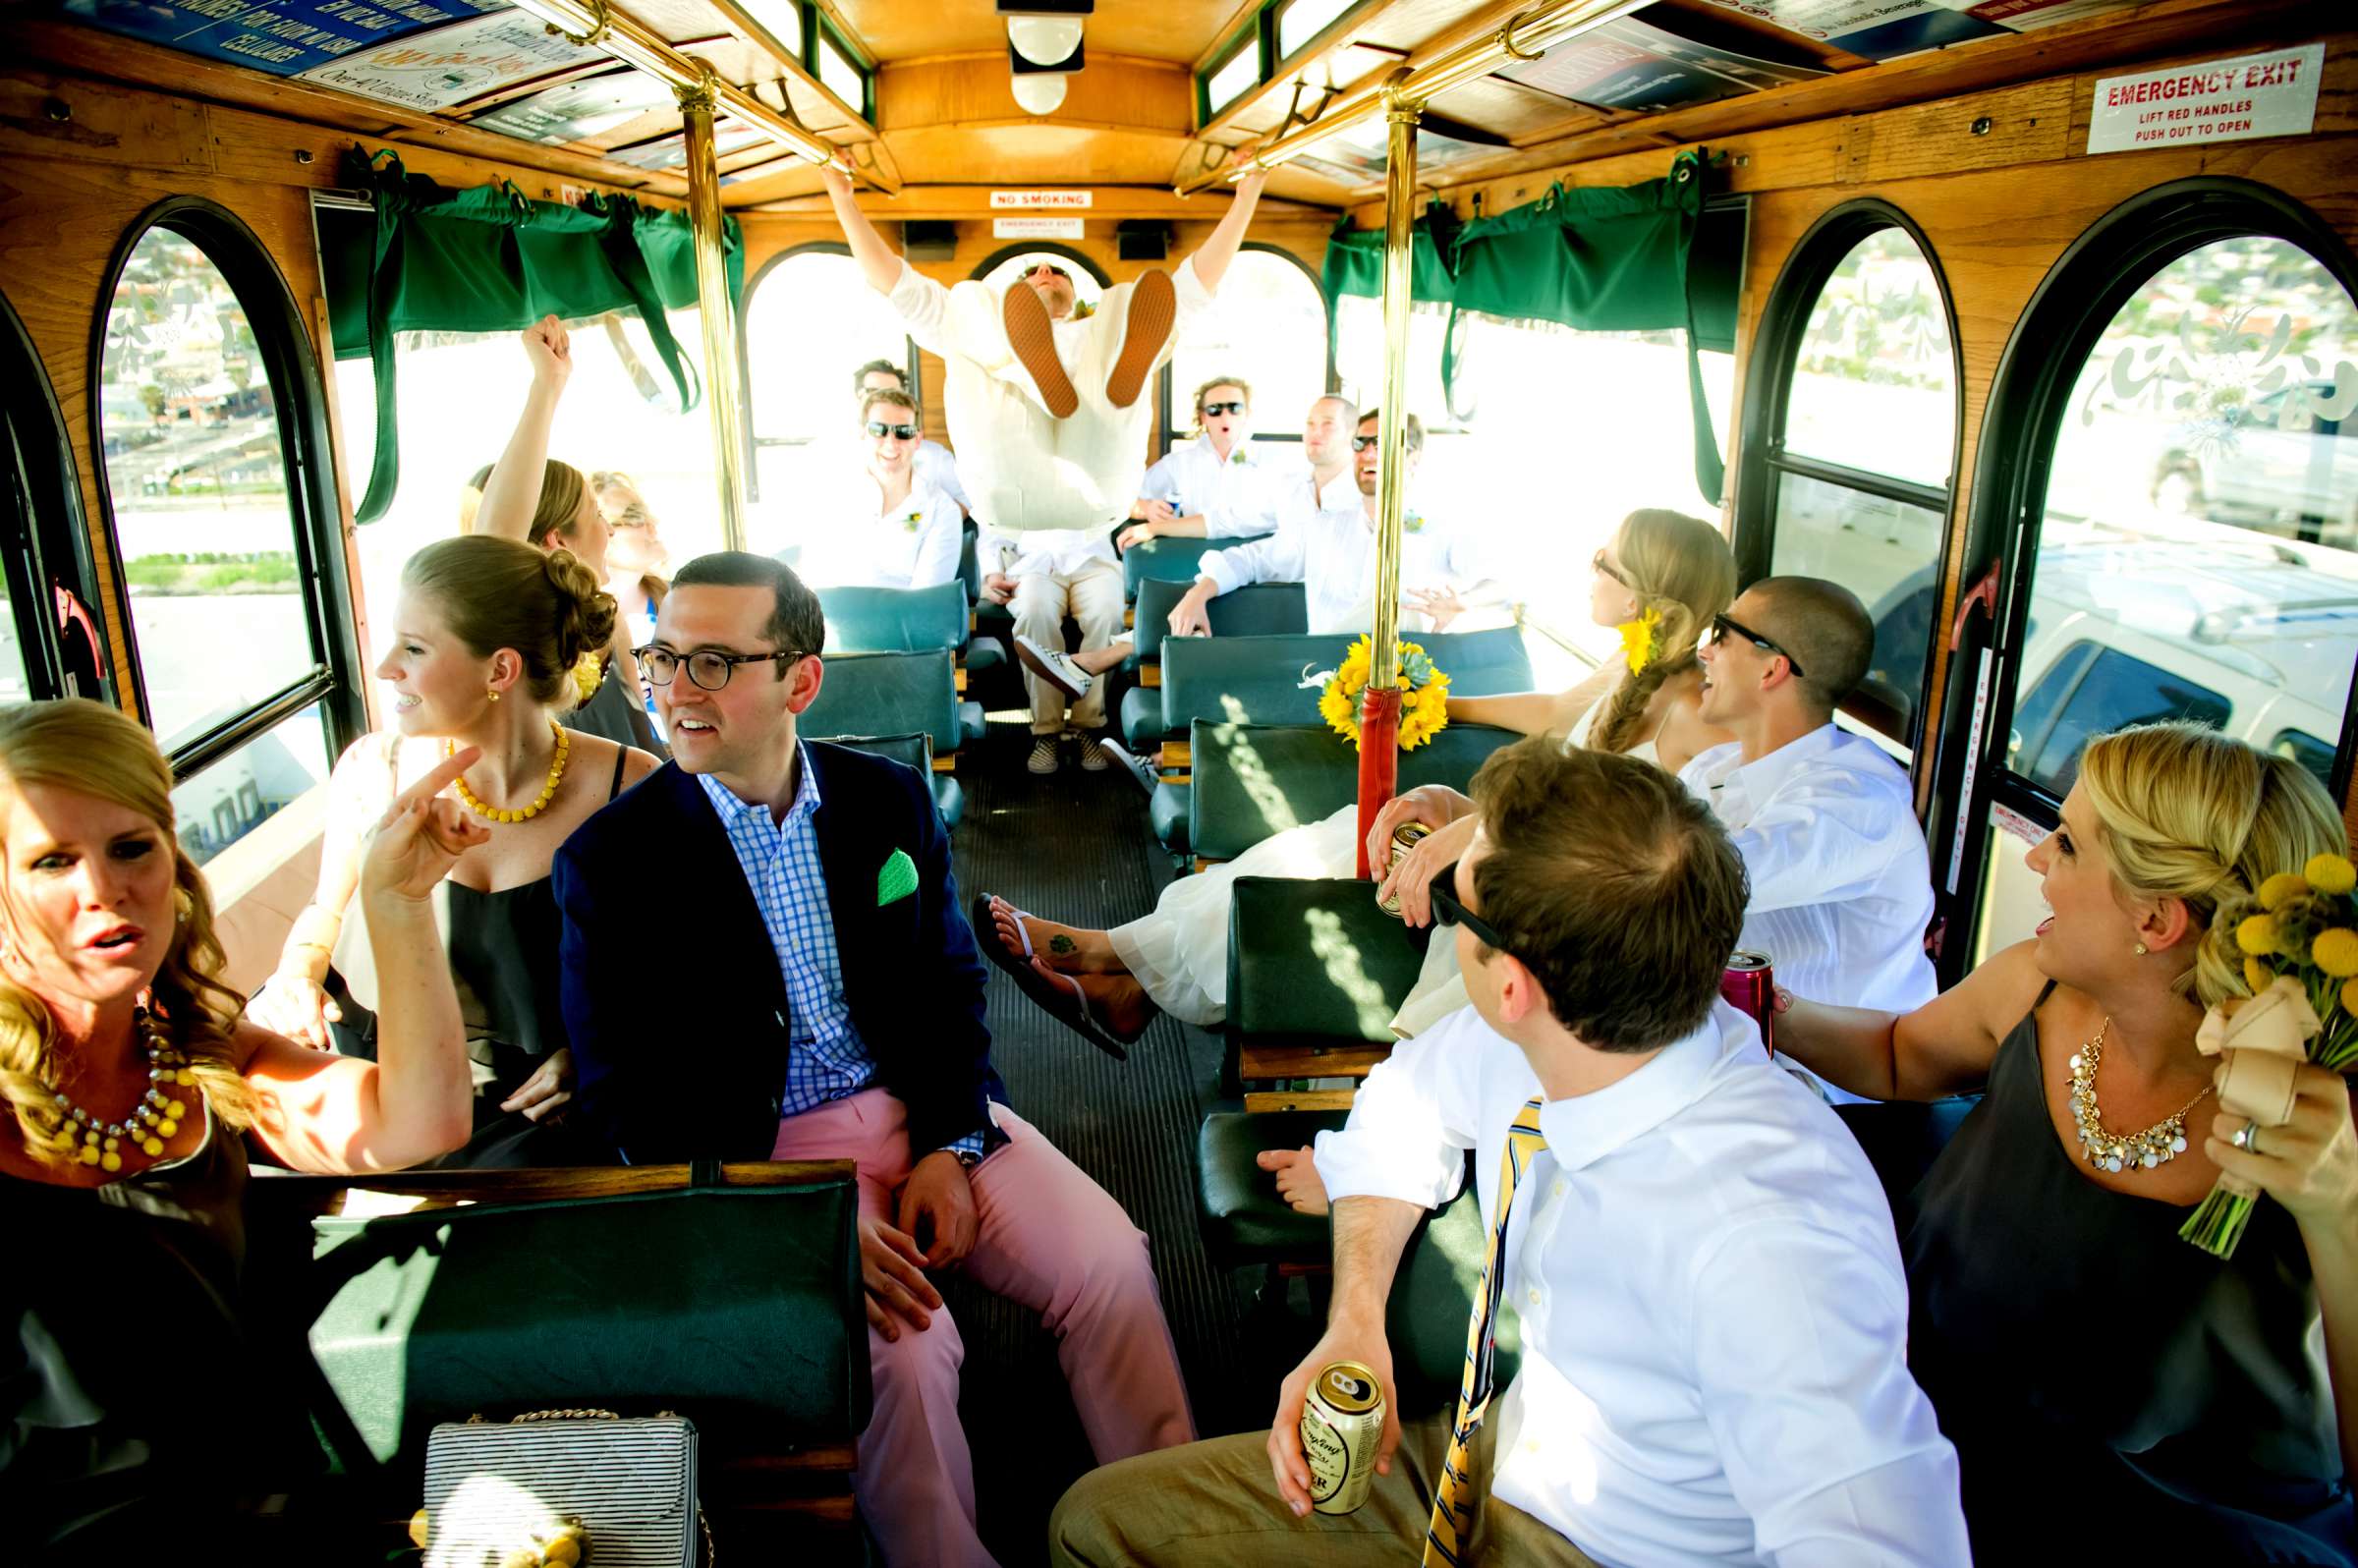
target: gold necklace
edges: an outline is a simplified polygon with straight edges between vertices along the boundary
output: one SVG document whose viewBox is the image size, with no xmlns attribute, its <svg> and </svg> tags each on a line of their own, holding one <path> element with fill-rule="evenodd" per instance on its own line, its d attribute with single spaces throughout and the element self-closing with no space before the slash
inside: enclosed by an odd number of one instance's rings
<svg viewBox="0 0 2358 1568">
<path fill-rule="evenodd" d="M 515 810 L 491 808 L 479 801 L 469 788 L 462 772 L 453 782 L 458 798 L 468 810 L 495 823 L 513 823 L 528 820 L 536 815 L 548 805 L 560 783 L 568 761 L 569 740 L 567 732 L 552 721 L 551 727 L 555 742 L 554 755 L 544 785 L 534 802 L 527 807 Z M 455 741 L 445 740 L 445 758 L 456 755 Z"/>
<path fill-rule="evenodd" d="M 2104 1127 L 2096 1095 L 2095 1079 L 2110 1021 L 2107 1014 L 2098 1032 L 2068 1061 L 2072 1108 L 2084 1153 L 2091 1164 L 2111 1173 L 2137 1168 L 2152 1169 L 2169 1161 L 2189 1148 L 2183 1124 L 2185 1114 L 2213 1091 L 2209 1084 L 2175 1112 L 2140 1132 L 2115 1136 Z"/>
<path fill-rule="evenodd" d="M 118 1122 L 102 1124 L 58 1090 L 50 1090 L 63 1122 L 55 1144 L 82 1164 L 98 1166 L 110 1174 L 123 1170 L 126 1147 L 152 1159 L 162 1155 L 166 1143 L 176 1135 L 187 1110 L 186 1101 L 167 1092 L 173 1087 L 196 1087 L 198 1099 L 203 1094 L 187 1055 L 174 1047 L 163 1025 L 142 1005 L 134 1016 L 149 1060 L 149 1087 L 137 1105 Z"/>
</svg>

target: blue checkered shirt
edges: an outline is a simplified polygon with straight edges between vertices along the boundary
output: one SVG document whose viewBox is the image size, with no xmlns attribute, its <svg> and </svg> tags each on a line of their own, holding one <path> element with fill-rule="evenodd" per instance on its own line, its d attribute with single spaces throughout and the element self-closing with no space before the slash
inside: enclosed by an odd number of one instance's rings
<svg viewBox="0 0 2358 1568">
<path fill-rule="evenodd" d="M 855 1093 L 869 1087 L 877 1073 L 874 1058 L 859 1035 L 844 997 L 842 973 L 814 819 L 820 803 L 819 784 L 807 753 L 797 741 L 798 792 L 783 818 L 773 823 L 767 806 L 745 803 L 709 774 L 696 775 L 720 819 L 760 913 L 775 953 L 788 999 L 789 1055 L 780 1110 L 781 1120 Z M 984 1134 L 979 1130 L 944 1147 L 980 1157 L 984 1151 Z"/>
</svg>

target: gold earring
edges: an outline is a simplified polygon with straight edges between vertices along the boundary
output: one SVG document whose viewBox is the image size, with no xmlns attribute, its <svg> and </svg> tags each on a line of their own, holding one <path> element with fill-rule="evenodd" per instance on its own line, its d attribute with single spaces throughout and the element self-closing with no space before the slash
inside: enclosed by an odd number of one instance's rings
<svg viewBox="0 0 2358 1568">
<path fill-rule="evenodd" d="M 501 695 L 497 688 L 487 688 L 487 696 L 489 700 L 495 702 L 499 700 Z"/>
<path fill-rule="evenodd" d="M 2137 956 L 2147 956 L 2149 950 L 2146 944 L 2140 941 L 2135 944 L 2134 950 Z"/>
</svg>

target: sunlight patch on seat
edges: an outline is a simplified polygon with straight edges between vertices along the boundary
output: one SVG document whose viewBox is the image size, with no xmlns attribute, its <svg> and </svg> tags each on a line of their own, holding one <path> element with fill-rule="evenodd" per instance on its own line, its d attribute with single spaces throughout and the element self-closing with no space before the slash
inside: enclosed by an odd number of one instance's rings
<svg viewBox="0 0 2358 1568">
<path fill-rule="evenodd" d="M 1345 931 L 1340 917 L 1326 910 L 1309 909 L 1303 915 L 1310 931 L 1312 952 L 1321 965 L 1330 983 L 1347 998 L 1355 1010 L 1361 1036 L 1373 1039 L 1388 1039 L 1387 1026 L 1394 1010 L 1376 981 L 1367 974 L 1356 944 Z"/>
<path fill-rule="evenodd" d="M 1214 727 L 1213 734 L 1223 748 L 1222 753 L 1241 787 L 1252 802 L 1269 835 L 1300 825 L 1300 820 L 1258 751 L 1242 733 L 1246 725 L 1241 703 L 1232 696 L 1222 696 L 1221 704 L 1230 721 Z"/>
</svg>

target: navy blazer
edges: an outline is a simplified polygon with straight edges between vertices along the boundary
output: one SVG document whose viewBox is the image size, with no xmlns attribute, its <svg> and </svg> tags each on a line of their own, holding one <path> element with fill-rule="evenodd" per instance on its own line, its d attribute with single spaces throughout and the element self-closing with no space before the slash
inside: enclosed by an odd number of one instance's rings
<svg viewBox="0 0 2358 1568">
<path fill-rule="evenodd" d="M 554 891 L 562 911 L 563 1010 L 574 1055 L 580 1110 L 634 1163 L 767 1159 L 775 1142 L 789 1052 L 788 997 L 776 951 L 725 828 L 697 778 L 669 762 L 602 809 L 571 835 L 553 861 Z M 988 1059 L 983 966 L 951 871 L 948 843 L 926 779 L 906 765 L 829 743 L 807 742 L 803 754 L 817 777 L 821 803 L 813 816 L 852 1024 L 877 1064 L 876 1083 L 905 1102 L 913 1155 L 989 1128 L 985 1101 L 1005 1094 Z M 879 907 L 878 875 L 895 850 L 905 851 L 918 871 L 917 891 Z"/>
</svg>

